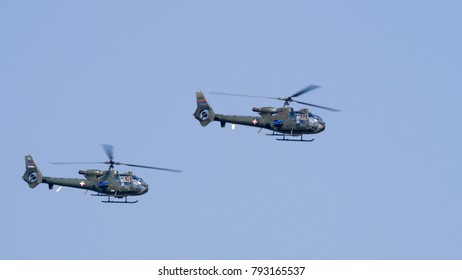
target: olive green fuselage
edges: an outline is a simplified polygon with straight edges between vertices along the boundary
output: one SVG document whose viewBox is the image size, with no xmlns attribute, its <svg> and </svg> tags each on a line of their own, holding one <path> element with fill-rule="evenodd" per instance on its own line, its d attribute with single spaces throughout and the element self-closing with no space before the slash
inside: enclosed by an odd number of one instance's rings
<svg viewBox="0 0 462 280">
<path fill-rule="evenodd" d="M 273 109 L 277 112 L 272 114 L 268 113 L 260 113 L 260 116 L 244 116 L 234 115 L 214 114 L 214 121 L 219 121 L 222 127 L 224 127 L 226 123 L 237 124 L 267 129 L 276 132 L 289 135 L 316 134 L 322 132 L 325 128 L 325 124 L 321 118 L 306 111 L 294 111 L 291 107 Z M 260 108 L 254 108 L 255 110 Z"/>
<path fill-rule="evenodd" d="M 196 92 L 196 98 L 197 106 L 193 116 L 199 121 L 202 126 L 206 126 L 211 122 L 216 121 L 220 122 L 223 128 L 227 123 L 249 126 L 271 130 L 274 133 L 278 133 L 289 136 L 298 136 L 306 134 L 314 134 L 322 132 L 325 128 L 325 122 L 318 116 L 310 112 L 306 108 L 296 111 L 292 108 L 288 106 L 278 108 L 270 107 L 253 108 L 253 112 L 258 112 L 259 116 L 228 115 L 215 113 L 202 92 Z"/>
<path fill-rule="evenodd" d="M 90 169 L 88 170 L 80 170 L 79 174 L 84 175 L 85 178 L 63 178 L 44 176 L 41 173 L 31 155 L 26 155 L 25 160 L 26 169 L 22 178 L 28 183 L 30 188 L 34 188 L 41 183 L 47 184 L 51 190 L 55 185 L 93 191 L 101 195 L 113 196 L 119 198 L 145 194 L 148 190 L 148 185 L 144 180 L 136 176 L 131 172 L 126 172 L 121 174 L 116 170 L 112 168 L 105 170 Z"/>
<path fill-rule="evenodd" d="M 103 175 L 99 177 L 92 175 L 85 174 L 86 178 L 85 179 L 71 178 L 60 178 L 43 176 L 42 183 L 48 184 L 50 189 L 55 185 L 81 189 L 93 191 L 102 194 L 112 196 L 119 198 L 129 196 L 142 195 L 148 191 L 148 186 L 142 179 L 133 175 L 132 173 L 120 174 L 115 170 L 110 170 L 106 171 L 100 171 Z M 84 170 L 81 174 L 85 172 Z"/>
</svg>

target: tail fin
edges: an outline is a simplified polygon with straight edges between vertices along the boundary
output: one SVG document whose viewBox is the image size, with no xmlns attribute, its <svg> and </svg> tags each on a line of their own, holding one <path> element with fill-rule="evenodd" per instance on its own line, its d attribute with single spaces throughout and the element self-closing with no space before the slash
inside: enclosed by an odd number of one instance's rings
<svg viewBox="0 0 462 280">
<path fill-rule="evenodd" d="M 196 92 L 197 106 L 197 108 L 194 114 L 195 118 L 200 122 L 202 126 L 207 126 L 210 122 L 214 121 L 215 115 L 212 109 L 207 102 L 205 95 L 201 92 Z"/>
<path fill-rule="evenodd" d="M 31 155 L 27 155 L 26 154 L 25 159 L 26 170 L 22 178 L 28 183 L 30 188 L 34 188 L 43 181 L 43 177 L 32 157 Z"/>
</svg>

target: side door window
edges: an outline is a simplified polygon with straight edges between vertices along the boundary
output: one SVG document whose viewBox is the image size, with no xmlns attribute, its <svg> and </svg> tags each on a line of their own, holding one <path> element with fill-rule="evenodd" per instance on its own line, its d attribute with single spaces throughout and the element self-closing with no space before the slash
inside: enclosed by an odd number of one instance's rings
<svg viewBox="0 0 462 280">
<path fill-rule="evenodd" d="M 132 184 L 132 176 L 128 175 L 121 175 L 120 177 L 120 181 L 121 187 L 126 188 L 130 188 Z"/>
</svg>

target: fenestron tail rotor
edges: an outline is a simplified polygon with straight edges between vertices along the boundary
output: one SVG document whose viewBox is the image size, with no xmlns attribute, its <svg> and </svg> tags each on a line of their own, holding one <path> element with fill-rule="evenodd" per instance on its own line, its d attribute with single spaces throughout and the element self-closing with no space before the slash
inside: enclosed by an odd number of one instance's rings
<svg viewBox="0 0 462 280">
<path fill-rule="evenodd" d="M 320 88 L 320 86 L 316 85 L 310 85 L 287 97 L 266 97 L 264 96 L 246 95 L 230 93 L 214 92 L 210 92 L 211 94 L 220 95 L 236 96 L 241 97 L 248 97 L 259 98 L 272 99 L 284 101 L 284 107 L 285 107 L 289 106 L 290 102 L 294 102 L 314 107 L 331 111 L 335 112 L 339 112 L 340 110 L 328 107 L 318 105 L 309 103 L 302 102 L 297 100 L 293 99 L 293 97 L 297 97 L 309 92 L 318 88 Z"/>
<path fill-rule="evenodd" d="M 112 145 L 103 144 L 102 146 L 105 152 L 109 159 L 108 161 L 102 162 L 52 162 L 52 164 L 62 165 L 69 164 L 108 164 L 110 169 L 114 169 L 114 165 L 124 165 L 126 166 L 142 168 L 158 170 L 163 171 L 174 172 L 178 172 L 176 173 L 183 172 L 180 170 L 172 169 L 157 167 L 141 165 L 126 163 L 125 163 L 114 161 L 114 149 Z"/>
</svg>

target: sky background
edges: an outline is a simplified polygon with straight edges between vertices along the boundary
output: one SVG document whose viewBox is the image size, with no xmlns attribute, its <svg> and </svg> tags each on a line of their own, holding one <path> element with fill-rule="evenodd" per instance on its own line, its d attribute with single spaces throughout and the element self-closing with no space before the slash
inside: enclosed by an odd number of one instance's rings
<svg viewBox="0 0 462 280">
<path fill-rule="evenodd" d="M 460 180 L 461 155 L 462 21 L 462 2 L 458 1 L 252 1 L 0 1 L 0 93 L 2 97 L 1 167 L 3 176 L 0 210 L 0 259 L 462 259 L 462 192 Z M 328 126 L 312 143 L 280 142 L 251 127 L 223 128 L 215 122 L 204 128 L 193 117 L 196 91 L 216 91 L 279 97 L 290 95 L 310 84 L 322 85 L 299 100 L 341 109 L 339 114 L 314 108 Z M 24 171 L 24 155 L 31 153 L 45 176 L 79 177 L 78 169 L 105 168 L 95 165 L 58 166 L 49 164 L 55 161 L 106 161 L 101 144 L 114 144 L 117 161 L 185 170 L 180 174 L 140 169 L 132 170 L 149 183 L 150 190 L 133 205 L 105 204 L 81 190 L 63 188 L 58 194 L 42 184 L 31 191 L 21 177 Z M 216 113 L 252 115 L 251 107 L 280 106 L 280 101 L 209 95 L 208 100 Z"/>
</svg>

